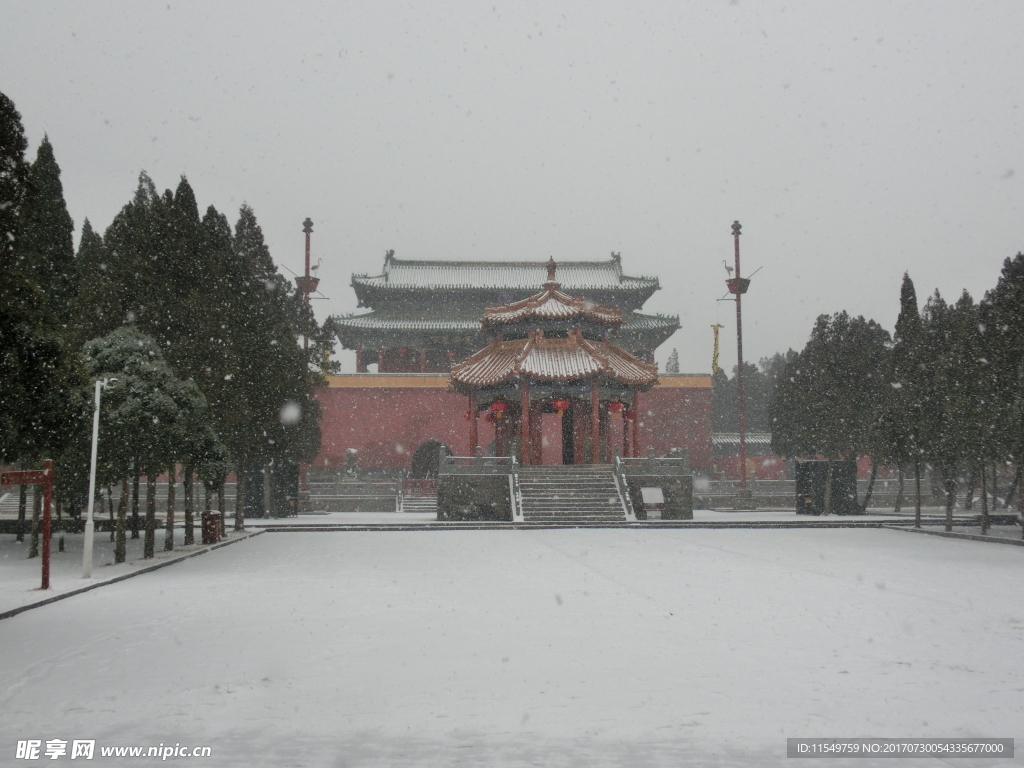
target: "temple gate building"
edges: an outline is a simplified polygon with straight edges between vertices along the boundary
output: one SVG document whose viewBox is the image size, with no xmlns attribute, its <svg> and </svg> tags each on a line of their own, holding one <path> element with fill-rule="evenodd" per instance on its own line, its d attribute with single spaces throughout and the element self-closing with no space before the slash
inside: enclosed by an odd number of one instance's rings
<svg viewBox="0 0 1024 768">
<path fill-rule="evenodd" d="M 405 472 L 420 477 L 435 471 L 440 451 L 467 456 L 478 443 L 488 455 L 515 455 L 533 464 L 608 462 L 616 446 L 622 455 L 668 454 L 674 447 L 688 450 L 691 464 L 699 471 L 711 469 L 711 374 L 659 374 L 653 364 L 655 350 L 679 328 L 679 317 L 642 313 L 640 308 L 660 286 L 657 278 L 625 275 L 618 254 L 605 261 L 558 261 L 553 275 L 551 260 L 506 262 L 398 260 L 389 251 L 380 275 L 353 274 L 352 284 L 364 313 L 333 317 L 341 347 L 357 352 L 357 373 L 328 377 L 329 385 L 317 394 L 322 414 L 322 450 L 313 467 L 341 467 L 347 448 L 358 450 L 360 467 L 390 474 Z"/>
<path fill-rule="evenodd" d="M 485 346 L 491 340 L 481 327 L 481 317 L 487 307 L 518 302 L 535 294 L 546 279 L 546 262 L 420 261 L 396 259 L 391 251 L 387 253 L 381 275 L 353 275 L 352 282 L 360 307 L 373 309 L 366 313 L 333 318 L 341 346 L 357 353 L 357 372 L 367 372 L 369 365 L 376 365 L 378 373 L 436 373 L 449 371 L 454 365 Z M 558 261 L 558 275 L 563 291 L 573 296 L 582 296 L 593 303 L 620 310 L 624 320 L 616 335 L 616 343 L 635 356 L 653 363 L 653 351 L 679 329 L 679 317 L 640 313 L 641 307 L 660 286 L 657 278 L 624 275 L 619 254 L 615 254 L 607 261 Z"/>
</svg>

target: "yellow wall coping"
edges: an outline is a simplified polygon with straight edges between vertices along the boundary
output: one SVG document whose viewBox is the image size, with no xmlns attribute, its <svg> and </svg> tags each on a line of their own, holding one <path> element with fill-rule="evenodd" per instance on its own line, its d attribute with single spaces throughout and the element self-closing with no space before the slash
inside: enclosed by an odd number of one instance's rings
<svg viewBox="0 0 1024 768">
<path fill-rule="evenodd" d="M 382 374 L 370 373 L 327 375 L 328 388 L 434 388 L 447 389 L 449 378 L 447 374 L 427 373 L 388 373 Z M 711 374 L 660 374 L 657 387 L 676 388 L 711 388 Z"/>
</svg>

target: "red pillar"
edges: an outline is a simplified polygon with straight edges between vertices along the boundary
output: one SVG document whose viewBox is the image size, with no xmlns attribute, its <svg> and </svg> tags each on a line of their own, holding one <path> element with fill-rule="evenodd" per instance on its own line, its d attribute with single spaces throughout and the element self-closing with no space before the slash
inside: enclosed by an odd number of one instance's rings
<svg viewBox="0 0 1024 768">
<path fill-rule="evenodd" d="M 632 441 L 632 433 L 631 426 L 635 427 L 634 419 L 627 414 L 629 413 L 625 411 L 623 419 L 623 438 L 622 457 L 631 457 Z"/>
<path fill-rule="evenodd" d="M 426 349 L 422 350 L 421 349 L 419 363 L 421 373 L 426 373 L 426 358 L 427 360 Z"/>
<path fill-rule="evenodd" d="M 532 463 L 531 450 L 530 411 L 530 388 L 529 379 L 525 378 L 522 381 L 521 396 L 521 433 L 522 455 L 522 464 L 527 465 Z"/>
<path fill-rule="evenodd" d="M 384 351 L 383 347 L 378 347 L 377 351 L 378 361 L 377 360 L 378 368 L 378 373 L 383 372 L 384 366 Z"/>
<path fill-rule="evenodd" d="M 603 424 L 603 429 L 605 436 L 605 463 L 612 463 L 613 431 L 613 421 L 614 417 L 612 413 L 608 411 L 604 411 L 601 415 Z"/>
<path fill-rule="evenodd" d="M 358 373 L 365 372 L 365 368 L 363 362 L 363 348 L 360 344 L 356 349 L 356 372 Z"/>
<path fill-rule="evenodd" d="M 595 376 L 592 383 L 591 400 L 592 463 L 596 464 L 600 463 L 600 440 L 599 417 L 599 387 L 598 380 Z"/>
<path fill-rule="evenodd" d="M 633 406 L 632 409 L 634 414 L 633 421 L 631 439 L 632 437 L 632 444 L 631 455 L 635 457 L 642 457 L 639 439 L 641 415 L 639 396 L 639 392 L 634 394 Z"/>
<path fill-rule="evenodd" d="M 475 390 L 469 394 L 470 436 L 470 444 L 469 449 L 470 455 L 475 455 L 476 449 L 479 442 L 478 435 L 478 423 L 477 400 Z"/>
<path fill-rule="evenodd" d="M 51 509 L 53 474 L 53 461 L 48 459 L 44 463 L 44 470 L 46 477 L 43 487 L 43 523 L 42 538 L 42 582 L 40 587 L 44 590 L 48 590 L 50 585 L 50 551 L 51 529 Z"/>
</svg>

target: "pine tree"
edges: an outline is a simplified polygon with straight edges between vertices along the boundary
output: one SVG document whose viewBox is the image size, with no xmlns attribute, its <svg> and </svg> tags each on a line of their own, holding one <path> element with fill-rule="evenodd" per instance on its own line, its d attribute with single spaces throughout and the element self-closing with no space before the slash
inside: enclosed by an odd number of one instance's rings
<svg viewBox="0 0 1024 768">
<path fill-rule="evenodd" d="M 79 349 L 89 340 L 103 336 L 120 326 L 124 320 L 120 289 L 111 278 L 110 256 L 100 234 L 95 231 L 87 218 L 83 223 L 81 237 L 76 261 L 79 267 L 80 278 L 75 296 L 71 304 L 69 335 L 74 348 Z"/>
<path fill-rule="evenodd" d="M 980 394 L 975 368 L 980 347 L 976 306 L 966 290 L 955 305 L 948 305 L 937 291 L 929 299 L 922 314 L 924 362 L 922 367 L 930 388 L 925 397 L 923 438 L 926 457 L 939 473 L 946 500 L 946 531 L 952 530 L 953 506 L 955 502 L 957 473 L 968 463 L 977 450 L 977 419 Z"/>
<path fill-rule="evenodd" d="M 922 325 L 914 285 L 909 275 L 905 273 L 901 287 L 900 311 L 895 328 L 887 378 L 888 385 L 884 390 L 878 424 L 879 451 L 882 459 L 897 464 L 901 476 L 897 505 L 902 495 L 904 466 L 912 464 L 915 481 L 915 525 L 919 528 L 921 511 L 920 474 L 922 469 L 924 410 L 928 394 L 928 381 L 924 376 Z"/>
<path fill-rule="evenodd" d="M 1024 253 L 1019 253 L 1014 257 L 1005 259 L 1000 277 L 995 287 L 987 293 L 979 308 L 980 322 L 984 329 L 983 336 L 984 355 L 989 364 L 993 411 L 1000 413 L 994 436 L 996 459 L 1017 464 L 1015 487 L 1019 500 L 1024 481 Z M 1018 502 L 1018 510 L 1023 506 Z"/>
<path fill-rule="evenodd" d="M 29 192 L 22 213 L 17 251 L 19 267 L 33 278 L 47 296 L 49 309 L 65 324 L 69 323 L 71 301 L 77 291 L 78 273 L 72 237 L 74 224 L 67 210 L 60 178 L 60 170 L 48 137 L 44 137 L 29 172 Z"/>
<path fill-rule="evenodd" d="M 884 388 L 889 334 L 875 322 L 841 312 L 831 316 L 820 315 L 804 350 L 785 369 L 775 389 L 775 400 L 771 412 L 773 449 L 785 456 L 823 454 L 830 462 L 825 491 L 825 513 L 831 513 L 831 494 L 832 461 L 837 459 L 856 460 L 862 455 L 874 453 L 874 429 Z"/>
<path fill-rule="evenodd" d="M 59 454 L 85 415 L 86 403 L 81 399 L 82 373 L 80 364 L 67 345 L 64 328 L 49 308 L 47 298 L 30 274 L 19 268 L 18 257 L 22 243 L 20 230 L 29 189 L 29 168 L 22 157 L 27 146 L 19 115 L 12 102 L 0 92 L 0 464 L 21 460 L 34 461 Z"/>
<path fill-rule="evenodd" d="M 311 315 L 302 298 L 282 276 L 277 273 L 252 209 L 243 204 L 232 242 L 232 258 L 225 271 L 229 292 L 229 327 L 235 329 L 232 339 L 235 369 L 227 372 L 224 378 L 232 383 L 233 421 L 222 434 L 238 470 L 275 459 L 288 462 L 309 461 L 315 456 L 320 444 L 319 407 L 313 396 L 314 385 L 322 380 L 318 372 L 310 370 L 310 357 L 297 343 L 298 336 L 309 331 Z M 297 413 L 298 420 L 282 418 L 282 413 Z"/>
<path fill-rule="evenodd" d="M 668 374 L 679 374 L 679 357 L 677 349 L 673 348 L 671 353 L 666 363 L 666 367 L 665 372 Z"/>
<path fill-rule="evenodd" d="M 28 146 L 21 120 L 21 116 L 10 99 L 0 91 L 0 266 L 5 271 L 15 264 L 15 246 L 17 242 L 22 209 L 28 190 L 29 167 L 24 158 L 24 154 Z"/>
</svg>

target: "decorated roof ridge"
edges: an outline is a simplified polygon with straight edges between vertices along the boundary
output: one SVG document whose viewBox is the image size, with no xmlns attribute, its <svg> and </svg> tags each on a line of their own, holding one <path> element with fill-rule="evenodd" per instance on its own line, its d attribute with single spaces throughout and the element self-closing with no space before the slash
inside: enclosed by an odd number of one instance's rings
<svg viewBox="0 0 1024 768">
<path fill-rule="evenodd" d="M 658 379 L 656 366 L 644 362 L 610 342 L 587 340 L 575 329 L 568 337 L 549 338 L 538 332 L 531 333 L 529 337 L 512 340 L 497 340 L 452 368 L 449 382 L 451 388 L 463 390 L 497 385 L 522 376 L 543 381 L 571 381 L 600 376 L 627 386 L 646 389 L 654 385 Z"/>
<path fill-rule="evenodd" d="M 596 305 L 580 296 L 572 296 L 562 291 L 560 282 L 556 278 L 556 263 L 552 256 L 546 264 L 547 270 L 547 278 L 540 293 L 522 300 L 505 305 L 489 307 L 485 309 L 481 322 L 484 327 L 511 324 L 529 320 L 570 320 L 578 318 L 584 318 L 600 325 L 613 326 L 621 326 L 624 322 L 623 313 L 615 308 Z"/>
</svg>

